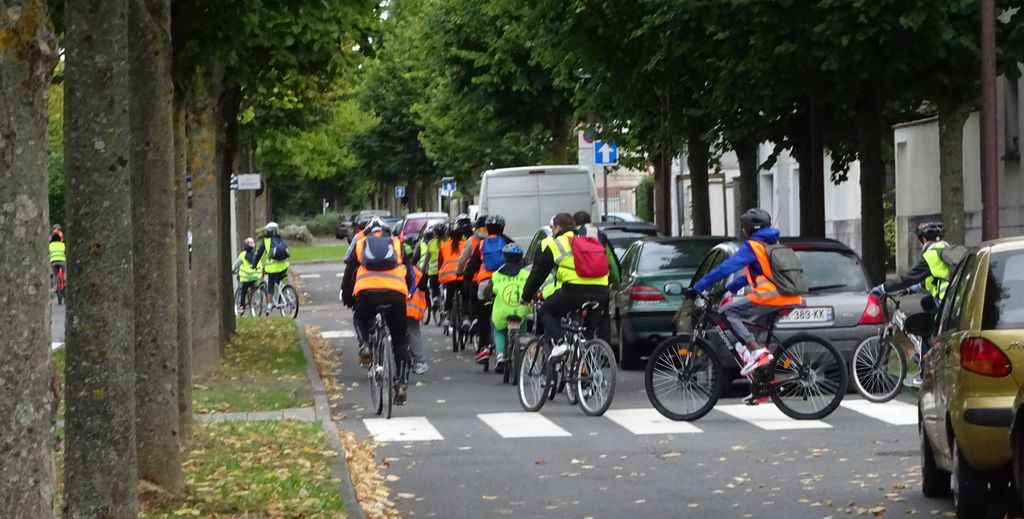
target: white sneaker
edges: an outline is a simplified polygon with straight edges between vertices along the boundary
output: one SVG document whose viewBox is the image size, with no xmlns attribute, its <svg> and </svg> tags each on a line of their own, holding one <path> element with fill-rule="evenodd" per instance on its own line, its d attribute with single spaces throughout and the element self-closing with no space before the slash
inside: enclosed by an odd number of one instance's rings
<svg viewBox="0 0 1024 519">
<path fill-rule="evenodd" d="M 745 376 L 769 364 L 774 358 L 770 352 L 765 348 L 762 348 L 749 352 L 748 356 L 744 359 L 744 365 L 740 372 L 741 376 Z"/>
<path fill-rule="evenodd" d="M 419 375 L 426 373 L 429 369 L 429 365 L 425 362 L 415 362 L 412 370 L 414 374 Z"/>
<path fill-rule="evenodd" d="M 562 356 L 568 351 L 569 347 L 568 343 L 563 342 L 554 346 L 550 355 L 549 359 L 557 358 Z"/>
</svg>

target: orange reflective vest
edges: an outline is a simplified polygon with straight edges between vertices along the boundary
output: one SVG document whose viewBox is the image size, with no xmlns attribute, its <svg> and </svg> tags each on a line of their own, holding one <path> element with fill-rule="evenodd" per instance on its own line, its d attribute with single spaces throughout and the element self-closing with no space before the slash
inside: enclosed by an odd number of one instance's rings
<svg viewBox="0 0 1024 519">
<path fill-rule="evenodd" d="M 362 265 L 364 251 L 366 243 L 364 237 L 357 242 L 355 246 L 356 258 L 360 265 L 357 270 L 353 292 L 356 296 L 363 290 L 392 290 L 407 296 L 408 292 L 406 277 L 407 272 L 403 260 L 401 242 L 396 238 L 392 238 L 395 251 L 399 265 L 391 270 L 382 271 L 370 270 Z"/>
<path fill-rule="evenodd" d="M 754 252 L 762 273 L 754 279 L 750 267 L 746 267 L 746 276 L 751 289 L 746 296 L 749 301 L 759 305 L 782 306 L 801 305 L 803 301 L 800 295 L 780 295 L 776 286 L 770 279 L 772 275 L 772 271 L 765 244 L 755 240 L 748 240 L 748 244 Z"/>
<path fill-rule="evenodd" d="M 480 266 L 474 277 L 474 281 L 478 283 L 490 279 L 493 275 L 493 271 L 487 270 L 483 262 L 482 253 L 483 255 L 482 246 L 484 240 L 498 236 L 496 235 L 489 235 L 488 237 L 480 240 L 478 240 L 476 251 L 474 253 L 480 256 Z"/>
<path fill-rule="evenodd" d="M 406 312 L 407 318 L 418 320 L 422 319 L 427 307 L 426 295 L 423 290 L 416 290 L 412 297 L 406 299 Z M 418 286 L 423 276 L 422 271 L 417 267 L 413 266 L 415 277 L 416 286 Z"/>
<path fill-rule="evenodd" d="M 456 248 L 455 240 L 448 240 L 440 245 L 439 250 L 439 256 L 440 266 L 438 274 L 438 279 L 441 284 L 460 281 L 462 280 L 462 276 L 457 275 L 457 271 L 458 263 L 461 252 L 461 241 Z"/>
</svg>

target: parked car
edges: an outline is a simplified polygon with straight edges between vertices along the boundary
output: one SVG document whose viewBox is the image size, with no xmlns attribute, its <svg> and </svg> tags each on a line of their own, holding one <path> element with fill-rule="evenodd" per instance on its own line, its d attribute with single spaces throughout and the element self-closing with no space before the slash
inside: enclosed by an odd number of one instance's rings
<svg viewBox="0 0 1024 519">
<path fill-rule="evenodd" d="M 609 223 L 645 222 L 644 220 L 634 214 L 623 212 L 609 212 L 606 217 L 602 217 L 602 221 Z"/>
<path fill-rule="evenodd" d="M 633 232 L 645 234 L 649 236 L 654 236 L 658 235 L 658 228 L 653 224 L 645 222 L 619 222 L 615 223 L 605 222 L 599 222 L 595 224 L 599 229 L 606 232 L 613 231 Z"/>
<path fill-rule="evenodd" d="M 353 228 L 355 224 L 354 215 L 350 213 L 339 214 L 335 229 L 336 238 L 340 240 L 345 240 L 351 243 L 352 236 L 354 235 Z"/>
<path fill-rule="evenodd" d="M 548 224 L 552 216 L 558 212 L 565 212 L 572 214 L 577 211 L 588 211 L 596 220 L 598 212 L 597 192 L 591 173 L 583 166 L 531 166 L 490 170 L 483 172 L 480 188 L 479 203 L 479 214 L 501 214 L 506 220 L 505 234 L 515 240 L 525 242 L 541 227 Z"/>
<path fill-rule="evenodd" d="M 606 230 L 605 234 L 611 243 L 615 252 L 617 258 L 621 261 L 626 250 L 634 243 L 645 238 L 652 236 L 656 236 L 656 233 L 649 234 L 637 232 L 633 232 L 613 230 Z"/>
<path fill-rule="evenodd" d="M 396 228 L 395 234 L 400 236 L 403 240 L 406 234 L 419 235 L 421 230 L 431 224 L 447 221 L 449 214 L 442 212 L 418 212 L 407 215 Z"/>
<path fill-rule="evenodd" d="M 875 296 L 868 294 L 869 284 L 860 259 L 851 249 L 836 240 L 821 238 L 790 238 L 781 238 L 780 242 L 794 249 L 804 269 L 804 275 L 811 292 L 804 297 L 805 307 L 794 310 L 777 322 L 776 335 L 782 339 L 799 332 L 813 333 L 828 340 L 850 361 L 857 346 L 862 342 L 876 337 L 880 325 L 885 322 L 884 308 Z M 743 241 L 730 241 L 715 246 L 698 267 L 689 286 L 695 283 L 712 269 L 736 253 Z M 724 360 L 724 365 L 738 372 L 728 353 L 727 346 L 713 335 L 710 340 Z M 723 287 L 736 275 L 745 275 L 741 271 L 715 287 Z M 683 331 L 689 323 L 676 323 Z"/>
<path fill-rule="evenodd" d="M 609 307 L 613 336 L 617 338 L 616 352 L 623 369 L 632 370 L 641 368 L 641 358 L 650 354 L 651 350 L 663 339 L 673 334 L 672 318 L 682 302 L 682 295 L 668 295 L 663 288 L 668 283 L 675 282 L 687 285 L 704 258 L 713 247 L 730 238 L 722 237 L 647 237 L 631 244 L 621 259 L 622 273 L 622 284 L 618 287 L 612 287 Z"/>
<path fill-rule="evenodd" d="M 921 442 L 922 488 L 925 495 L 932 497 L 947 495 L 952 488 L 957 517 L 986 517 L 991 498 L 988 487 L 1005 489 L 1012 475 L 1012 446 L 1019 457 L 1022 438 L 1020 408 L 1013 404 L 1024 377 L 1024 238 L 987 241 L 969 252 L 961 261 L 953 276 L 944 301 L 935 319 L 927 314 L 915 314 L 907 319 L 906 328 L 912 333 L 931 335 L 928 364 L 918 396 Z"/>
</svg>

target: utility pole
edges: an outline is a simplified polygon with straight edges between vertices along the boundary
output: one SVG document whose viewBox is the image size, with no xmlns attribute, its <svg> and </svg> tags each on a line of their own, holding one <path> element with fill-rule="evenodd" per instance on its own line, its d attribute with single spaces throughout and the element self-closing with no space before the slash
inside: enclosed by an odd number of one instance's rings
<svg viewBox="0 0 1024 519">
<path fill-rule="evenodd" d="M 981 58 L 981 103 L 980 126 L 981 169 L 982 227 L 982 240 L 997 239 L 999 232 L 999 214 L 997 125 L 996 76 L 996 20 L 994 0 L 980 0 L 981 40 L 980 44 Z"/>
<path fill-rule="evenodd" d="M 608 212 L 609 214 L 608 205 L 608 173 L 609 166 L 602 167 L 603 173 L 603 182 L 604 210 L 603 221 L 608 221 Z"/>
</svg>

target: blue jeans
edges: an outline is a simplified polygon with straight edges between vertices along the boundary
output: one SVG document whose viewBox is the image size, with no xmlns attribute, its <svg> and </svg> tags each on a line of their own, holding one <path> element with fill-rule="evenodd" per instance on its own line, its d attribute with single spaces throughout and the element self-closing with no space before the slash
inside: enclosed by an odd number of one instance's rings
<svg viewBox="0 0 1024 519">
<path fill-rule="evenodd" d="M 792 308 L 796 305 L 778 306 L 757 304 L 742 296 L 736 296 L 732 301 L 720 308 L 720 314 L 725 320 L 729 329 L 738 340 L 746 345 L 756 340 L 743 321 L 752 321 L 758 317 L 770 314 L 786 308 Z"/>
</svg>

